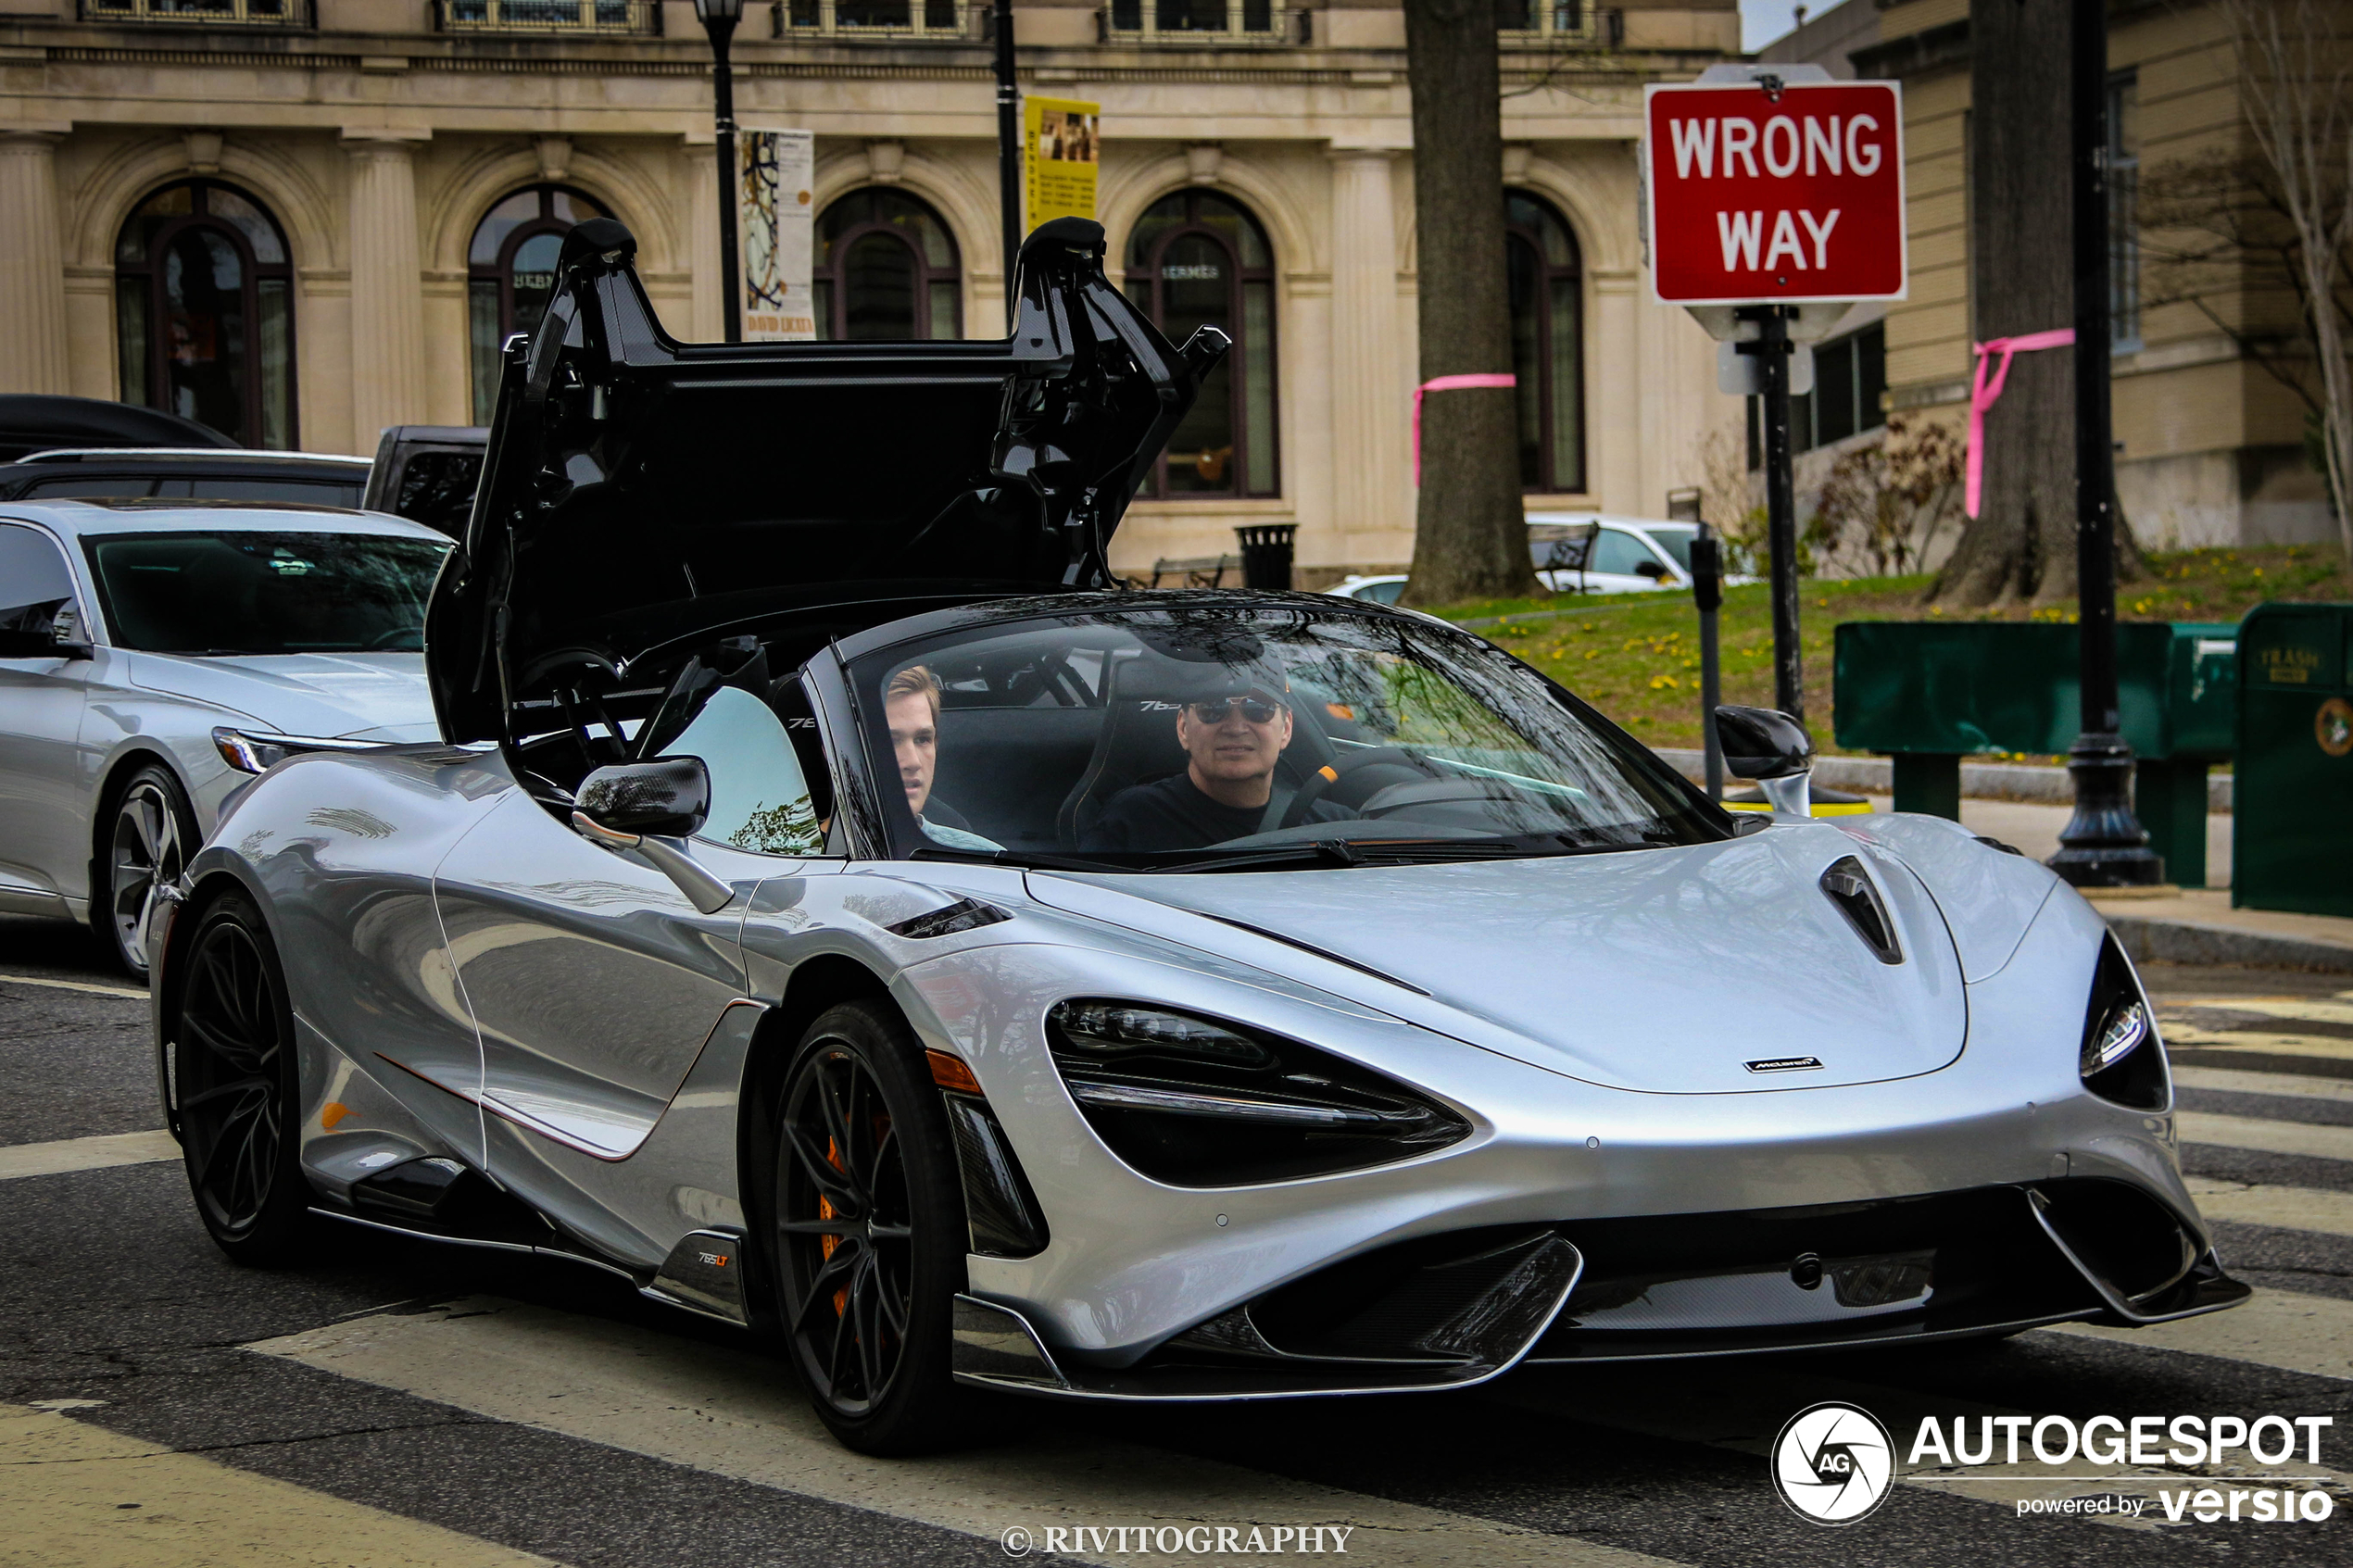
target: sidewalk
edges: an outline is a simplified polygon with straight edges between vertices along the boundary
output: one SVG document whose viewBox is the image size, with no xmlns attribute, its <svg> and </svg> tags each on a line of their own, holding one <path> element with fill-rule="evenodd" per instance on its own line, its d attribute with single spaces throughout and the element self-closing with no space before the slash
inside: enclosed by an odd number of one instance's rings
<svg viewBox="0 0 2353 1568">
<path fill-rule="evenodd" d="M 1960 768 L 1963 798 L 2058 804 L 2071 804 L 2074 788 L 2065 767 L 2012 763 L 1964 761 Z M 1893 763 L 1887 757 L 1818 755 L 1813 771 L 1814 781 L 1829 788 L 1885 796 L 1893 791 Z M 2208 774 L 2208 811 L 2226 814 L 2233 809 L 2233 774 L 2218 770 Z M 1697 749 L 1654 747 L 1658 756 L 1697 783 L 1704 777 L 1704 753 Z"/>
<path fill-rule="evenodd" d="M 2157 961 L 2213 965 L 2234 965 L 2353 972 L 2353 919 L 2231 908 L 2228 889 L 2195 889 L 2156 898 L 2096 895 L 2093 900 L 2129 955 L 2137 962 Z"/>
</svg>

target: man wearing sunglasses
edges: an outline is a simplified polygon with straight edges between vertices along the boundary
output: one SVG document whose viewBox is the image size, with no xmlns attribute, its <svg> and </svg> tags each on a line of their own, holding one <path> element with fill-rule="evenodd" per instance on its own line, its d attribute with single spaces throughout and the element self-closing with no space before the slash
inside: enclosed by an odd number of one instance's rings
<svg viewBox="0 0 2353 1568">
<path fill-rule="evenodd" d="M 1279 687 L 1280 677 L 1261 678 L 1257 671 L 1237 671 L 1234 682 L 1181 704 L 1176 719 L 1176 737 L 1189 760 L 1184 771 L 1122 791 L 1107 804 L 1090 847 L 1108 850 L 1159 851 L 1198 848 L 1267 831 L 1277 760 L 1293 737 L 1293 715 L 1287 702 L 1268 687 Z M 1341 820 L 1349 813 L 1320 801 L 1310 812 L 1310 821 Z"/>
</svg>

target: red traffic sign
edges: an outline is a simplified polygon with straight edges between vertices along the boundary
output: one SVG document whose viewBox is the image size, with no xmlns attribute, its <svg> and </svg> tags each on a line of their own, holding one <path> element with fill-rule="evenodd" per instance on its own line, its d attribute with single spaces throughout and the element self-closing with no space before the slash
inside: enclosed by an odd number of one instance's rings
<svg viewBox="0 0 2353 1568">
<path fill-rule="evenodd" d="M 1904 298 L 1907 274 L 1900 90 L 1894 82 L 1784 83 L 1775 94 L 1752 82 L 1646 86 L 1643 172 L 1647 192 L 1647 232 L 1654 295 L 1663 304 L 1708 305 Z"/>
</svg>

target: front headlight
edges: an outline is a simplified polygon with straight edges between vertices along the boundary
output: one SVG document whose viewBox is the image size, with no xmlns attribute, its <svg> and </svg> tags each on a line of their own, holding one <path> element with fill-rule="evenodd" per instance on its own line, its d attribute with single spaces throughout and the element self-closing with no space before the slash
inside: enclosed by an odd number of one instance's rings
<svg viewBox="0 0 2353 1568">
<path fill-rule="evenodd" d="M 1226 1187 L 1337 1173 L 1392 1162 L 1456 1142 L 1471 1130 L 1460 1114 L 1383 1075 L 1311 1047 L 1267 1033 L 1137 1003 L 1077 998 L 1058 1004 L 1049 1014 L 1049 1037 L 1056 1067 L 1088 1123 L 1124 1161 L 1148 1177 L 1186 1187 Z"/>
<path fill-rule="evenodd" d="M 2079 1055 L 2079 1076 L 2089 1090 L 2102 1098 L 2140 1110 L 2163 1110 L 2170 1098 L 2169 1078 L 2163 1050 L 2147 1001 L 2114 936 L 2105 936 L 2090 999 Z"/>
</svg>

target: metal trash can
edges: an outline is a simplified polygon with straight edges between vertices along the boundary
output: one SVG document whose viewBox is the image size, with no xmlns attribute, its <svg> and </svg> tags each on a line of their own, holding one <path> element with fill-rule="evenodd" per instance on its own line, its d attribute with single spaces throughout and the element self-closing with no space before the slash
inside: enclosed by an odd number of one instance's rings
<svg viewBox="0 0 2353 1568">
<path fill-rule="evenodd" d="M 1235 530 L 1240 544 L 1244 586 L 1253 589 L 1286 591 L 1291 588 L 1296 523 L 1238 526 Z"/>
<path fill-rule="evenodd" d="M 2353 917 L 2353 604 L 2269 603 L 2249 610 L 2239 628 L 2237 753 L 2234 766 L 2233 907 Z"/>
</svg>

